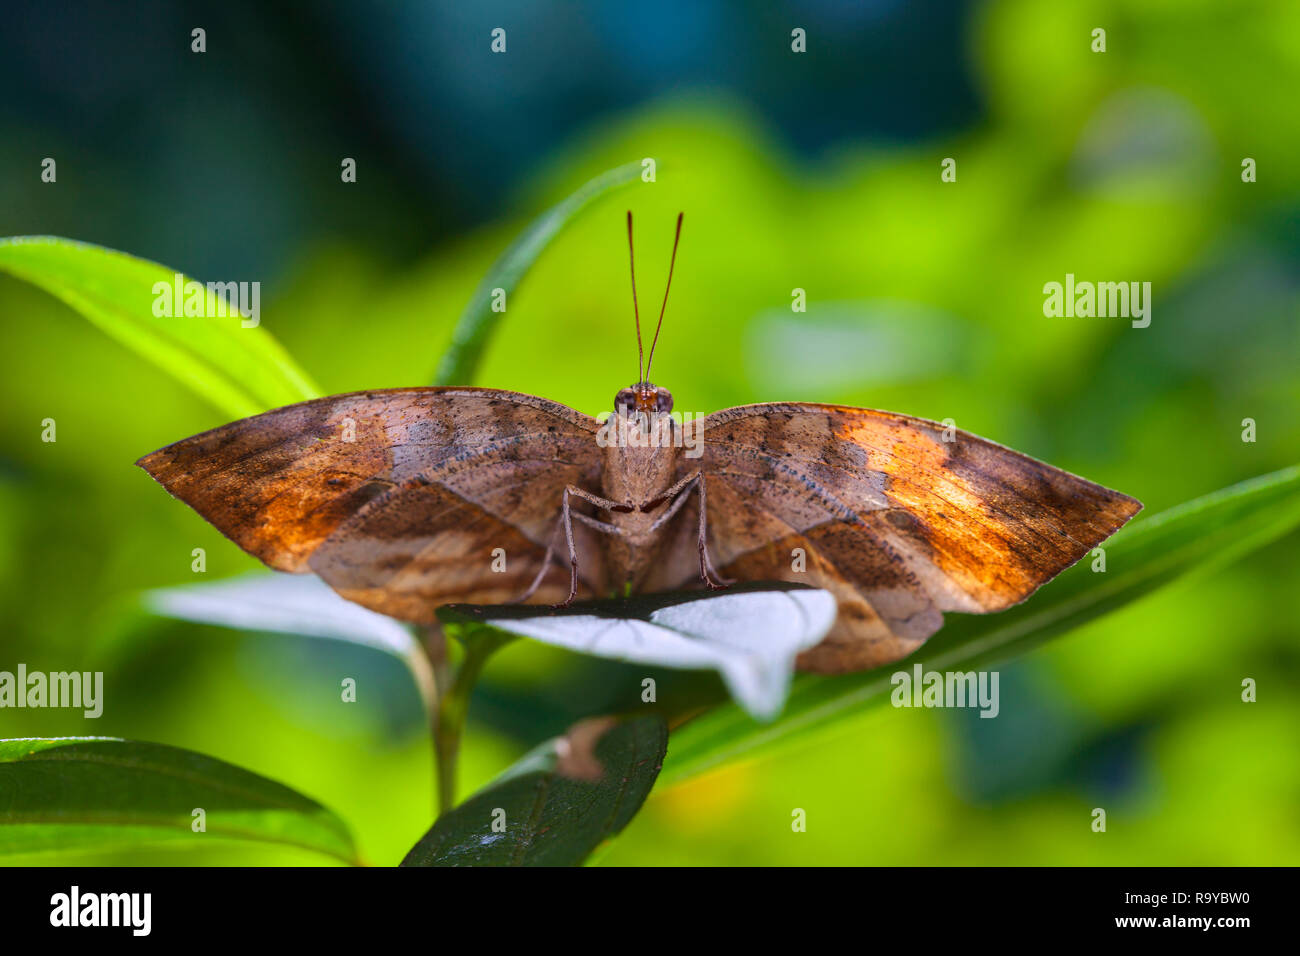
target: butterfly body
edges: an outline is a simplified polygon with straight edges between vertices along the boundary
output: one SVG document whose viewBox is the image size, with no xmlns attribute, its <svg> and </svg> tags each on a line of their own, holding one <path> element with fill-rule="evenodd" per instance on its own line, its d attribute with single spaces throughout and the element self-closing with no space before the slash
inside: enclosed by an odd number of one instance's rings
<svg viewBox="0 0 1300 956">
<path fill-rule="evenodd" d="M 682 455 L 682 424 L 671 416 L 672 399 L 668 391 L 643 382 L 617 394 L 614 409 L 602 428 L 605 461 L 602 479 L 607 525 L 603 528 L 608 585 L 617 593 L 644 591 L 659 564 L 670 524 L 681 513 L 696 485 L 697 470 L 689 469 L 690 460 Z"/>
<path fill-rule="evenodd" d="M 641 591 L 659 556 L 663 540 L 656 525 L 666 505 L 663 497 L 675 482 L 679 456 L 676 448 L 668 445 L 664 447 L 612 447 L 605 449 L 602 489 L 604 499 L 618 503 L 620 507 L 603 510 L 602 515 L 614 530 L 603 538 L 608 588 L 620 593 L 625 589 L 634 592 Z"/>
</svg>

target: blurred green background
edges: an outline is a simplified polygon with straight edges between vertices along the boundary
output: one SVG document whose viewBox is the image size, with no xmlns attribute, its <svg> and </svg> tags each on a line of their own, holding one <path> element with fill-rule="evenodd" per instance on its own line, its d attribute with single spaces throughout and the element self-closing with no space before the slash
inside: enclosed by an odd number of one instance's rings
<svg viewBox="0 0 1300 956">
<path fill-rule="evenodd" d="M 651 155 L 659 175 L 598 202 L 555 242 L 513 298 L 477 383 L 542 395 L 596 414 L 636 375 L 622 210 L 635 211 L 642 305 L 659 298 L 678 209 L 687 215 L 655 376 L 685 412 L 791 398 L 857 404 L 945 420 L 1142 499 L 1148 516 L 1189 498 L 1300 461 L 1300 112 L 1300 6 L 1290 1 L 1157 0 L 771 4 L 684 1 L 640 9 L 621 4 L 226 4 L 16 5 L 0 44 L 0 234 L 52 233 L 117 247 L 207 280 L 261 280 L 263 323 L 328 392 L 428 383 L 473 286 L 529 218 L 604 169 Z M 1294 604 L 1300 573 L 1294 534 L 1215 575 L 1176 585 L 1002 668 L 1001 717 L 876 707 L 814 742 L 653 793 L 640 817 L 599 858 L 603 864 L 1300 864 L 1300 646 Z M 0 669 L 104 669 L 107 705 L 99 721 L 59 711 L 0 711 L 0 736 L 115 735 L 185 746 L 261 772 L 318 799 L 350 821 L 367 862 L 394 864 L 427 827 L 433 802 L 430 751 L 416 690 L 396 660 L 332 643 L 152 620 L 136 609 L 141 590 L 192 582 L 191 549 L 207 548 L 210 581 L 257 565 L 131 465 L 142 453 L 224 422 L 223 415 L 39 290 L 0 276 Z M 494 658 L 475 696 L 464 752 L 463 793 L 483 784 L 535 742 L 592 713 L 643 672 L 517 641 Z M 1152 323 L 1042 316 L 1043 286 L 1065 277 L 1152 282 Z M 200 851 L 143 849 L 75 858 L 96 863 L 319 863 L 310 853 L 230 844 Z M 364 688 L 356 705 L 338 704 L 340 674 Z M 507 27 L 508 54 L 487 52 L 492 27 Z M 208 28 L 208 53 L 189 53 L 191 27 Z M 339 182 L 341 157 L 358 159 L 358 183 Z M 39 182 L 42 157 L 58 159 L 58 183 Z M 1240 702 L 1242 678 L 1259 681 L 1259 704 Z M 808 53 L 790 53 L 792 27 L 808 30 Z M 1107 834 L 1089 830 L 1094 806 L 1108 808 Z M 58 420 L 58 443 L 39 441 L 44 418 Z M 957 182 L 940 182 L 942 158 L 957 159 Z M 1093 28 L 1107 29 L 1107 53 L 1090 52 Z M 790 832 L 794 807 L 808 811 L 807 833 Z M 1258 162 L 1258 182 L 1241 182 L 1243 157 Z M 792 289 L 807 290 L 807 313 L 790 311 Z M 1258 441 L 1241 441 L 1242 419 L 1257 422 Z"/>
</svg>

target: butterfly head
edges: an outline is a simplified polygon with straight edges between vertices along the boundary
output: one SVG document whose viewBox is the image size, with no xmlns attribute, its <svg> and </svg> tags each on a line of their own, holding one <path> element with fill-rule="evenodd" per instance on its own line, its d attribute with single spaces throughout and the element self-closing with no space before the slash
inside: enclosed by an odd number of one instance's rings
<svg viewBox="0 0 1300 956">
<path fill-rule="evenodd" d="M 673 399 L 669 390 L 647 382 L 640 382 L 620 390 L 616 396 L 614 406 L 618 413 L 626 417 L 635 412 L 649 415 L 655 413 L 667 413 L 672 411 Z"/>
</svg>

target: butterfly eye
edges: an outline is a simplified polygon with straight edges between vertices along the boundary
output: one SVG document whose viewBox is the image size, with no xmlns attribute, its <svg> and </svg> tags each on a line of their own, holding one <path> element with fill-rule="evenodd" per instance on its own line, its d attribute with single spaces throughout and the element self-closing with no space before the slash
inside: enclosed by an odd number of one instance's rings
<svg viewBox="0 0 1300 956">
<path fill-rule="evenodd" d="M 667 413 L 672 411 L 673 405 L 673 398 L 670 392 L 666 388 L 658 387 L 656 391 L 656 411 L 662 413 Z"/>
<path fill-rule="evenodd" d="M 623 388 L 616 395 L 614 406 L 616 410 L 630 410 L 635 407 L 636 401 L 634 391 L 630 388 Z"/>
</svg>

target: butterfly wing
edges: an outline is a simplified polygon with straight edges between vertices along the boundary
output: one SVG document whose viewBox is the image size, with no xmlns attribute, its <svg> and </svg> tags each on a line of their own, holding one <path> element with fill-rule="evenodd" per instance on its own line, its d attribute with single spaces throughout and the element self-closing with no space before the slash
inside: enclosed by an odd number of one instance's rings
<svg viewBox="0 0 1300 956">
<path fill-rule="evenodd" d="M 905 657 L 943 624 L 941 611 L 994 612 L 1016 604 L 1106 539 L 1142 508 L 1138 501 L 973 435 L 909 416 L 841 406 L 792 403 L 751 405 L 717 412 L 694 423 L 702 437 L 703 456 L 683 464 L 686 472 L 698 466 L 705 476 L 710 555 L 724 576 L 742 580 L 783 580 L 827 588 L 839 599 L 840 613 L 830 635 L 798 659 L 802 668 L 830 674 L 862 670 Z"/>
<path fill-rule="evenodd" d="M 473 388 L 406 388 L 353 393 L 304 402 L 238 421 L 163 448 L 137 464 L 241 547 L 276 570 L 317 573 L 344 596 L 387 615 L 432 623 L 437 605 L 453 602 L 498 603 L 517 600 L 537 574 L 556 526 L 565 485 L 598 488 L 601 459 L 595 438 L 598 422 L 558 403 L 514 392 Z M 602 589 L 603 557 L 583 525 L 574 528 L 584 594 Z M 554 562 L 532 602 L 558 601 L 568 594 L 567 569 Z"/>
</svg>

